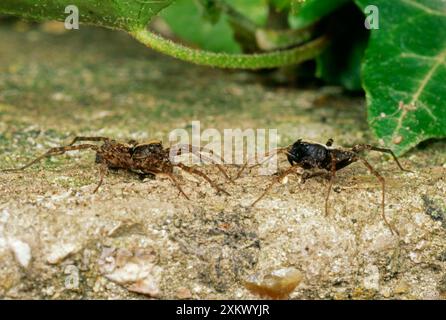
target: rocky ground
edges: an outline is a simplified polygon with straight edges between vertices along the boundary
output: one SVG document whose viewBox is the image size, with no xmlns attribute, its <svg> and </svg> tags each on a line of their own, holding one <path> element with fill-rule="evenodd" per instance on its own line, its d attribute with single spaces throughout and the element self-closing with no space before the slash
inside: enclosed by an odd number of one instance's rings
<svg viewBox="0 0 446 320">
<path fill-rule="evenodd" d="M 44 161 L 22 173 L 0 173 L 0 298 L 160 298 L 257 299 L 258 295 L 247 289 L 246 283 L 275 271 L 292 270 L 297 286 L 288 297 L 295 299 L 444 299 L 446 295 L 446 142 L 438 141 L 424 144 L 403 157 L 400 161 L 414 173 L 400 172 L 389 157 L 371 153 L 368 158 L 385 177 L 388 185 L 386 207 L 388 218 L 401 235 L 392 235 L 380 215 L 380 184 L 358 163 L 340 172 L 331 199 L 331 213 L 325 217 L 324 203 L 327 181 L 315 178 L 301 185 L 298 177 L 291 176 L 280 184 L 254 208 L 249 205 L 267 186 L 272 178 L 258 175 L 257 171 L 246 172 L 235 184 L 226 183 L 214 168 L 207 166 L 202 168 L 232 195 L 218 194 L 199 178 L 177 171 L 189 201 L 180 196 L 170 181 L 162 178 L 141 180 L 125 172 L 111 172 L 97 194 L 91 194 L 99 178 L 93 154 L 76 152 Z M 125 140 L 167 139 L 168 132 L 176 128 L 190 130 L 191 120 L 200 120 L 203 128 L 277 128 L 282 146 L 300 137 L 324 142 L 332 136 L 340 146 L 368 142 L 376 143 L 367 127 L 363 98 L 345 95 L 337 88 L 296 88 L 266 81 L 271 76 L 218 71 L 189 65 L 153 53 L 122 33 L 84 27 L 80 31 L 64 32 L 54 24 L 34 25 L 5 22 L 0 28 L 0 169 L 22 165 L 50 147 L 66 144 L 74 135 L 103 135 Z M 237 168 L 227 168 L 232 176 L 236 175 Z"/>
</svg>

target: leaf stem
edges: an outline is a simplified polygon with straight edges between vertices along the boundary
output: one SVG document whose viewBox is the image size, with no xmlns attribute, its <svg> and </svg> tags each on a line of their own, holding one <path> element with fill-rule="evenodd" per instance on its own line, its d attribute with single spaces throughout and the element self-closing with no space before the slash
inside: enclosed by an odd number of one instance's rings
<svg viewBox="0 0 446 320">
<path fill-rule="evenodd" d="M 305 44 L 295 48 L 267 53 L 253 54 L 233 54 L 217 53 L 189 48 L 162 37 L 145 29 L 136 29 L 129 32 L 134 38 L 148 47 L 160 52 L 179 59 L 185 61 L 201 65 L 221 68 L 240 69 L 264 69 L 273 68 L 302 63 L 302 62 L 313 59 L 319 55 L 326 47 L 328 43 L 328 39 L 323 36 Z"/>
</svg>

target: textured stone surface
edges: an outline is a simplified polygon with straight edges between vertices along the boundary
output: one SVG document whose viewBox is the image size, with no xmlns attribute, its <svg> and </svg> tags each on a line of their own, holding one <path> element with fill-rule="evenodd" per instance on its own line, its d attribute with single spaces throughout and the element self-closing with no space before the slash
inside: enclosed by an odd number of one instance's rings
<svg viewBox="0 0 446 320">
<path fill-rule="evenodd" d="M 98 177 L 92 153 L 76 153 L 47 160 L 25 172 L 0 174 L 0 298 L 258 298 L 242 285 L 251 276 L 291 267 L 302 275 L 301 281 L 290 297 L 294 299 L 411 298 L 445 298 L 446 232 L 444 221 L 446 185 L 446 143 L 438 141 L 419 148 L 406 155 L 401 162 L 415 173 L 401 173 L 388 157 L 372 154 L 367 157 L 386 178 L 388 188 L 386 207 L 388 218 L 400 233 L 399 237 L 391 235 L 380 215 L 380 185 L 359 163 L 339 172 L 330 203 L 330 216 L 324 215 L 325 179 L 313 179 L 302 185 L 294 175 L 278 186 L 254 208 L 248 206 L 269 183 L 270 178 L 247 172 L 233 185 L 226 184 L 212 167 L 202 168 L 225 187 L 233 196 L 218 195 L 201 180 L 182 174 L 181 182 L 191 201 L 181 198 L 168 179 L 142 181 L 126 173 L 111 173 L 98 193 L 92 195 Z M 169 130 L 188 127 L 192 120 L 202 120 L 202 128 L 278 128 L 282 146 L 300 138 L 325 141 L 332 136 L 340 146 L 373 141 L 365 123 L 364 100 L 343 95 L 337 88 L 299 89 L 262 83 L 263 76 L 247 73 L 230 73 L 188 65 L 152 53 L 119 32 L 83 28 L 77 32 L 57 34 L 39 26 L 0 24 L 0 37 L 5 45 L 0 46 L 0 169 L 22 164 L 51 147 L 66 143 L 75 135 L 105 135 L 122 139 L 166 139 Z M 234 176 L 238 170 L 230 168 Z"/>
</svg>

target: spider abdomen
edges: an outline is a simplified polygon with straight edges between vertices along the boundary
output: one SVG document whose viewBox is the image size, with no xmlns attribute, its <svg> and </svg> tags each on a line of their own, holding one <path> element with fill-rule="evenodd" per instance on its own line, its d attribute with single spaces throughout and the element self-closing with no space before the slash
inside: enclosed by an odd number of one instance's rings
<svg viewBox="0 0 446 320">
<path fill-rule="evenodd" d="M 295 164 L 305 169 L 321 168 L 324 169 L 330 165 L 331 161 L 330 150 L 324 146 L 319 144 L 311 144 L 306 142 L 298 141 L 289 149 L 288 155 L 288 160 L 292 166 Z"/>
</svg>

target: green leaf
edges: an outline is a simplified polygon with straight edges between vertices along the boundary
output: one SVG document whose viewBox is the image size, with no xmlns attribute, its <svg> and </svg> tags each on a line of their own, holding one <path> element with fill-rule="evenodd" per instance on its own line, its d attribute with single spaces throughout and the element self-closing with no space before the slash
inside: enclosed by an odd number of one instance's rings
<svg viewBox="0 0 446 320">
<path fill-rule="evenodd" d="M 268 8 L 266 0 L 224 0 L 229 4 L 233 6 L 236 10 L 258 25 L 261 26 L 265 25 L 268 15 Z"/>
<path fill-rule="evenodd" d="M 174 0 L 135 0 L 131 1 L 125 0 L 101 1 L 97 0 L 41 0 L 37 1 L 33 0 L 0 0 L 0 13 L 12 15 L 34 20 L 54 20 L 65 21 L 68 15 L 65 11 L 65 8 L 70 5 L 75 5 L 79 10 L 80 17 L 79 18 L 80 23 L 91 24 L 107 27 L 128 30 L 145 27 L 153 16 L 163 9 L 171 4 Z"/>
<path fill-rule="evenodd" d="M 292 15 L 290 21 L 291 25 L 295 28 L 302 28 L 310 25 L 318 21 L 324 17 L 328 15 L 343 5 L 351 1 L 352 0 L 309 0 L 302 2 L 299 0 L 291 0 L 293 10 L 292 11 Z M 339 23 L 343 23 L 343 21 L 339 21 Z"/>
<path fill-rule="evenodd" d="M 206 12 L 200 11 L 201 7 L 196 2 L 188 0 L 178 0 L 161 13 L 161 17 L 165 20 L 175 34 L 187 42 L 195 45 L 203 49 L 215 52 L 236 53 L 241 53 L 240 47 L 234 39 L 233 32 L 224 14 L 221 14 L 219 19 L 215 21 L 209 21 Z"/>
<path fill-rule="evenodd" d="M 203 18 L 210 22 L 214 24 L 218 22 L 221 16 L 222 11 L 220 7 L 219 6 L 218 0 L 199 0 L 198 4 L 200 4 L 203 8 Z"/>
<path fill-rule="evenodd" d="M 276 8 L 276 10 L 280 11 L 286 9 L 290 9 L 291 5 L 291 0 L 269 0 L 269 3 Z"/>
<path fill-rule="evenodd" d="M 366 53 L 363 70 L 363 82 L 367 94 L 368 112 L 368 122 L 376 134 L 381 139 L 398 154 L 402 154 L 426 139 L 446 137 L 446 3 L 441 0 L 375 0 L 374 5 L 378 6 L 380 19 L 380 29 L 372 31 L 369 47 Z M 355 0 L 363 9 L 370 4 L 368 0 Z"/>
<path fill-rule="evenodd" d="M 296 64 L 313 59 L 325 48 L 328 41 L 325 37 L 320 37 L 296 48 L 292 48 L 271 53 L 253 54 L 235 54 L 219 53 L 197 50 L 183 46 L 148 31 L 145 27 L 151 18 L 164 8 L 170 5 L 174 0 L 112 0 L 108 1 L 86 0 L 42 0 L 38 2 L 29 0 L 1 0 L 0 5 L 0 14 L 7 14 L 37 20 L 63 20 L 67 18 L 65 11 L 68 6 L 77 6 L 80 14 L 80 22 L 94 24 L 112 28 L 119 28 L 125 30 L 137 40 L 149 47 L 160 52 L 183 60 L 203 65 L 226 68 L 253 69 L 274 68 L 282 66 Z"/>
</svg>

